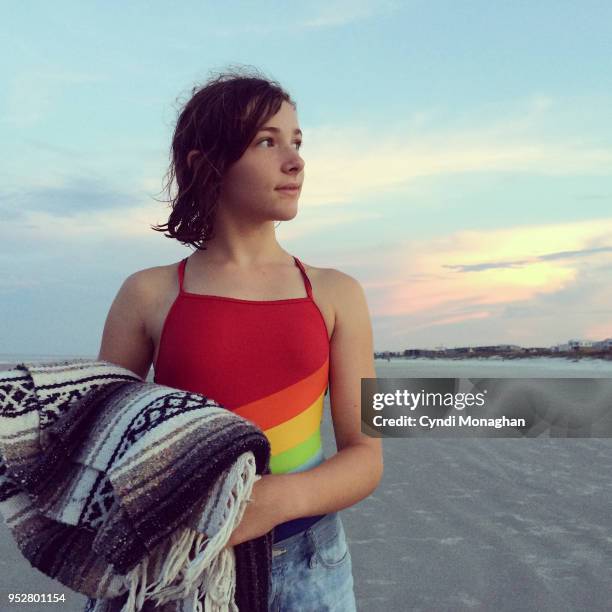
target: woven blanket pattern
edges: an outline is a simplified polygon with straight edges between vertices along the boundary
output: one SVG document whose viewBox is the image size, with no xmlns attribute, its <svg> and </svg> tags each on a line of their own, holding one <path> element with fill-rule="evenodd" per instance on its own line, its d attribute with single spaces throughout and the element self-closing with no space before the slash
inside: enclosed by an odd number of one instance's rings
<svg viewBox="0 0 612 612">
<path fill-rule="evenodd" d="M 270 445 L 259 427 L 201 395 L 143 381 L 131 371 L 105 361 L 70 360 L 43 364 L 23 363 L 0 373 L 0 510 L 22 554 L 37 569 L 90 599 L 87 609 L 97 612 L 128 612 L 143 610 L 198 612 L 202 611 L 267 610 L 271 563 L 272 532 L 232 548 L 226 543 L 243 516 L 255 482 L 269 471 Z"/>
</svg>

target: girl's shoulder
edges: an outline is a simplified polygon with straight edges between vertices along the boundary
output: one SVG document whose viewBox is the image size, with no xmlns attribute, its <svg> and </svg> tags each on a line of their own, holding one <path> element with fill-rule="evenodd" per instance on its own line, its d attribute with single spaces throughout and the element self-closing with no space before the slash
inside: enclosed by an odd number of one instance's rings
<svg viewBox="0 0 612 612">
<path fill-rule="evenodd" d="M 138 293 L 140 305 L 146 319 L 151 312 L 155 312 L 169 300 L 170 296 L 178 292 L 178 271 L 179 261 L 171 264 L 161 265 L 140 269 L 132 273 L 129 278 L 134 285 L 138 287 Z"/>
<path fill-rule="evenodd" d="M 154 266 L 137 270 L 130 275 L 142 288 L 143 292 L 153 294 L 160 290 L 169 288 L 173 283 L 173 281 L 178 280 L 178 271 L 180 261 L 169 264 Z"/>
<path fill-rule="evenodd" d="M 350 275 L 335 268 L 326 268 L 311 266 L 302 261 L 306 273 L 310 280 L 317 304 L 321 310 L 325 320 L 329 321 L 328 328 L 331 332 L 330 339 L 335 328 L 337 321 L 351 316 L 356 304 L 365 303 L 366 299 L 364 290 L 359 281 Z"/>
<path fill-rule="evenodd" d="M 361 286 L 358 280 L 346 273 L 334 268 L 325 268 L 312 266 L 302 261 L 306 272 L 311 282 L 315 282 L 319 285 L 321 289 L 331 296 L 335 294 L 341 293 L 347 290 L 357 291 Z"/>
</svg>

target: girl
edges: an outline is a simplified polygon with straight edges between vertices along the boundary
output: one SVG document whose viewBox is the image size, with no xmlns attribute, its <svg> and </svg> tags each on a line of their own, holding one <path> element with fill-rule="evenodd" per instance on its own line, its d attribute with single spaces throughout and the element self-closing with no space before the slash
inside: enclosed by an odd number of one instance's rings
<svg viewBox="0 0 612 612">
<path fill-rule="evenodd" d="M 381 479 L 383 467 L 381 441 L 361 434 L 360 401 L 361 378 L 374 378 L 372 328 L 363 289 L 354 278 L 335 269 L 310 267 L 283 249 L 276 239 L 274 222 L 294 219 L 304 179 L 304 161 L 300 154 L 302 139 L 294 102 L 279 84 L 258 74 L 233 71 L 220 74 L 197 90 L 181 110 L 173 137 L 168 191 L 175 176 L 178 189 L 167 224 L 152 228 L 196 250 L 180 262 L 141 270 L 126 278 L 108 313 L 98 358 L 126 367 L 145 379 L 153 363 L 156 383 L 203 394 L 259 425 L 271 443 L 271 472 L 255 483 L 251 502 L 228 544 L 234 546 L 273 530 L 274 538 L 270 610 L 292 611 L 355 610 L 351 561 L 339 510 L 352 506 L 372 493 Z M 329 460 L 323 456 L 320 432 L 324 396 L 328 387 L 337 451 Z"/>
</svg>

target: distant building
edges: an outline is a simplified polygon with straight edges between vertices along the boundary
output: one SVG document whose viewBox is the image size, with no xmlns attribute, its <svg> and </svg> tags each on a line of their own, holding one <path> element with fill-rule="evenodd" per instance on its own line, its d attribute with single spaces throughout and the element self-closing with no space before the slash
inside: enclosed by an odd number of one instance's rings
<svg viewBox="0 0 612 612">
<path fill-rule="evenodd" d="M 446 352 L 448 354 L 470 354 L 474 352 L 472 347 L 454 347 L 456 348 L 447 349 Z"/>
<path fill-rule="evenodd" d="M 577 339 L 570 339 L 567 343 L 559 344 L 551 348 L 551 351 L 556 352 L 564 352 L 579 351 L 584 349 L 599 350 L 607 350 L 612 348 L 612 338 L 608 338 L 601 341 L 596 341 Z"/>
<path fill-rule="evenodd" d="M 593 347 L 601 350 L 607 350 L 612 349 L 612 338 L 607 338 L 607 339 L 600 341 L 595 342 L 593 343 Z"/>
<path fill-rule="evenodd" d="M 474 347 L 474 351 L 478 351 L 496 352 L 503 351 L 520 351 L 522 347 L 517 345 L 503 344 L 498 345 L 484 346 L 480 346 Z"/>
<path fill-rule="evenodd" d="M 553 352 L 565 352 L 570 350 L 570 347 L 568 343 L 563 343 L 565 344 L 559 344 L 551 348 L 552 353 Z"/>
<path fill-rule="evenodd" d="M 593 343 L 592 341 L 586 340 L 573 339 L 568 341 L 569 349 L 570 350 L 576 350 L 580 348 L 591 347 L 592 347 Z"/>
</svg>

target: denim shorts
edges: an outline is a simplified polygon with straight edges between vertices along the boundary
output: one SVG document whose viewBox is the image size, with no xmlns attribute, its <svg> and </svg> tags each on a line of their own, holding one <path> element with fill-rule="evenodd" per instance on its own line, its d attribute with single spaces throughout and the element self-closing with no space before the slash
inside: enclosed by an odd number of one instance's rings
<svg viewBox="0 0 612 612">
<path fill-rule="evenodd" d="M 304 531 L 274 543 L 272 549 L 272 569 L 269 608 L 269 612 L 356 612 L 351 558 L 342 522 L 338 511 L 326 515 Z"/>
<path fill-rule="evenodd" d="M 272 566 L 269 605 L 269 612 L 356 612 L 356 604 L 353 586 L 352 563 L 343 525 L 340 516 L 336 511 L 325 515 L 307 529 L 273 544 L 272 549 Z M 89 598 L 83 612 L 93 611 L 96 600 Z"/>
</svg>

